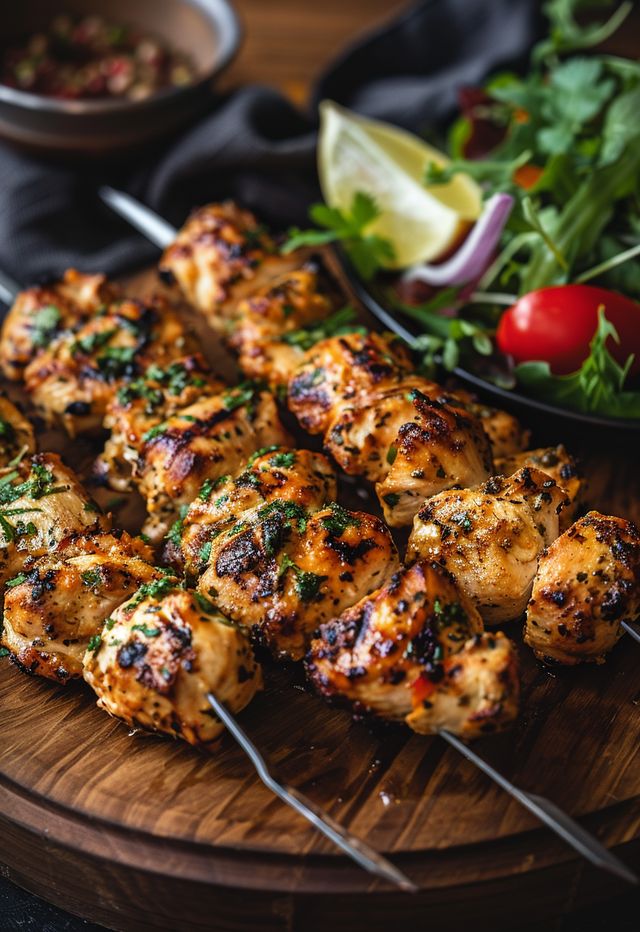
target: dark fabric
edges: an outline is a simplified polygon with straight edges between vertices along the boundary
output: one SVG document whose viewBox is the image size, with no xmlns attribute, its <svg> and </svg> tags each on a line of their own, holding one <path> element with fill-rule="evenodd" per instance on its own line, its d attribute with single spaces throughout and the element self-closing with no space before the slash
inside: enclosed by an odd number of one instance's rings
<svg viewBox="0 0 640 932">
<path fill-rule="evenodd" d="M 113 275 L 152 261 L 158 252 L 99 203 L 95 194 L 98 183 L 107 182 L 131 192 L 178 225 L 194 205 L 222 197 L 234 197 L 259 212 L 267 221 L 283 225 L 304 222 L 309 201 L 317 196 L 314 157 L 317 101 L 327 96 L 368 115 L 385 118 L 419 132 L 438 125 L 454 112 L 457 87 L 478 82 L 492 70 L 523 60 L 539 28 L 538 0 L 431 0 L 414 5 L 388 25 L 368 35 L 341 55 L 317 84 L 309 114 L 300 113 L 278 93 L 266 87 L 245 87 L 226 97 L 212 98 L 210 109 L 200 121 L 171 142 L 132 162 L 99 164 L 90 161 L 67 168 L 0 146 L 0 266 L 22 284 L 57 275 L 71 264 L 84 271 L 101 270 Z"/>
</svg>

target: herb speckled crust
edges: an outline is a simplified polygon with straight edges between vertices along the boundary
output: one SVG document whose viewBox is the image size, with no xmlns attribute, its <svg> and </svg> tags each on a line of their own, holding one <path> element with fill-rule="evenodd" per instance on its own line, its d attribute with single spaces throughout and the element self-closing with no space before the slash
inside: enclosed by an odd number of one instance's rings
<svg viewBox="0 0 640 932">
<path fill-rule="evenodd" d="M 487 624 L 496 624 L 519 617 L 524 612 L 530 593 L 540 554 L 559 534 L 559 514 L 567 499 L 554 480 L 539 470 L 525 467 L 509 478 L 493 477 L 478 488 L 446 491 L 430 499 L 416 516 L 407 551 L 407 559 L 434 559 L 443 564 L 453 575 L 459 588 L 473 601 Z"/>
<path fill-rule="evenodd" d="M 587 480 L 578 463 L 562 444 L 556 446 L 529 450 L 496 460 L 496 472 L 505 475 L 511 475 L 519 469 L 528 466 L 542 471 L 555 480 L 557 484 L 565 493 L 569 502 L 560 514 L 560 530 L 563 531 L 568 528 L 585 502 L 587 490 Z"/>
<path fill-rule="evenodd" d="M 524 638 L 539 659 L 549 663 L 575 664 L 586 661 L 603 662 L 606 654 L 623 634 L 622 621 L 633 622 L 640 613 L 640 534 L 634 524 L 623 519 L 591 511 L 567 530 L 542 553 L 527 610 Z"/>
<path fill-rule="evenodd" d="M 35 405 L 49 423 L 58 422 L 72 436 L 101 429 L 107 407 L 119 386 L 140 376 L 151 363 L 163 366 L 188 352 L 194 352 L 196 347 L 181 318 L 165 303 L 158 301 L 152 304 L 126 299 L 112 304 L 98 312 L 76 330 L 62 335 L 34 358 L 24 371 L 25 386 Z"/>
<path fill-rule="evenodd" d="M 312 633 L 318 625 L 375 589 L 398 565 L 396 550 L 388 530 L 380 520 L 365 513 L 348 511 L 338 506 L 329 506 L 309 515 L 305 508 L 294 502 L 276 500 L 243 513 L 235 525 L 212 539 L 206 567 L 198 583 L 198 590 L 211 598 L 224 613 L 248 626 L 257 642 L 266 646 L 275 656 L 297 660 L 303 656 Z"/>
<path fill-rule="evenodd" d="M 145 435 L 140 452 L 139 491 L 145 499 L 148 517 L 143 530 L 155 541 L 160 541 L 180 514 L 181 505 L 187 507 L 196 497 L 204 481 L 232 473 L 257 449 L 265 446 L 287 444 L 290 438 L 282 426 L 273 396 L 250 386 L 240 386 L 225 393 L 205 398 L 179 411 Z"/>
<path fill-rule="evenodd" d="M 135 597 L 117 609 L 105 627 L 100 643 L 85 654 L 84 677 L 98 696 L 98 705 L 127 724 L 179 737 L 194 745 L 210 746 L 224 729 L 208 705 L 206 694 L 212 692 L 234 713 L 241 711 L 262 687 L 262 670 L 256 662 L 248 639 L 241 629 L 233 625 L 205 599 L 190 591 L 177 588 L 170 582 L 143 598 Z"/>
<path fill-rule="evenodd" d="M 443 727 L 469 739 L 510 725 L 517 713 L 519 692 L 516 648 L 503 634 L 484 634 L 482 620 L 471 602 L 457 589 L 450 575 L 438 564 L 421 561 L 396 573 L 388 583 L 326 624 L 320 626 L 305 660 L 307 672 L 317 691 L 334 702 L 349 704 L 357 715 L 371 715 L 404 722 L 420 734 L 433 734 Z"/>
<path fill-rule="evenodd" d="M 11 652 L 15 661 L 26 671 L 64 683 L 82 675 L 82 660 L 90 640 L 100 634 L 106 618 L 136 591 L 141 584 L 161 577 L 162 573 L 151 565 L 152 553 L 148 547 L 124 531 L 84 535 L 74 534 L 59 544 L 54 553 L 40 558 L 26 569 L 5 592 L 3 643 Z"/>
<path fill-rule="evenodd" d="M 118 290 L 101 275 L 84 275 L 70 268 L 65 272 L 61 281 L 49 285 L 33 287 L 20 292 L 3 322 L 0 337 L 0 368 L 7 379 L 21 380 L 25 367 L 55 339 L 62 334 L 78 327 L 105 305 L 116 299 Z"/>
</svg>

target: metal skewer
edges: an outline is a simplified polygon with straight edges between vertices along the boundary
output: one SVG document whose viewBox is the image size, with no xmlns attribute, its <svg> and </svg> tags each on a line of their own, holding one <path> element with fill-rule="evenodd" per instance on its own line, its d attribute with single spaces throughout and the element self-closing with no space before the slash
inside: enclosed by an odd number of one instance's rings
<svg viewBox="0 0 640 932">
<path fill-rule="evenodd" d="M 621 625 L 626 632 L 634 639 L 640 644 L 640 631 L 631 624 L 622 620 Z"/>
<path fill-rule="evenodd" d="M 20 285 L 8 275 L 0 270 L 0 302 L 8 306 L 10 306 L 21 289 Z"/>
<path fill-rule="evenodd" d="M 440 731 L 441 737 L 484 773 L 580 854 L 592 863 L 631 883 L 639 883 L 637 876 L 594 837 L 548 799 L 519 789 L 464 743 L 447 731 Z M 164 249 L 177 236 L 177 231 L 153 211 L 130 196 L 107 186 L 99 188 L 99 195 L 113 210 L 158 247 Z M 264 768 L 264 762 L 254 747 L 243 743 L 248 740 L 235 721 L 230 719 L 234 727 L 227 725 L 253 761 L 260 776 L 264 780 L 257 761 Z M 300 801 L 291 789 L 285 790 L 286 796 L 282 796 L 279 784 L 269 785 L 274 792 L 295 808 Z M 387 314 L 388 319 L 385 323 L 399 333 L 400 324 Z M 408 339 L 412 342 L 414 338 L 407 332 Z M 314 816 L 314 808 L 312 803 L 310 813 Z M 227 724 L 222 714 L 218 713 L 223 722 Z M 327 832 L 319 825 L 320 830 Z"/>
<path fill-rule="evenodd" d="M 360 839 L 352 834 L 297 789 L 278 781 L 269 770 L 263 757 L 234 716 L 213 694 L 209 693 L 207 698 L 216 714 L 252 762 L 260 779 L 275 795 L 301 815 L 364 869 L 392 883 L 406 891 L 417 892 L 418 887 L 389 861 Z"/>
</svg>

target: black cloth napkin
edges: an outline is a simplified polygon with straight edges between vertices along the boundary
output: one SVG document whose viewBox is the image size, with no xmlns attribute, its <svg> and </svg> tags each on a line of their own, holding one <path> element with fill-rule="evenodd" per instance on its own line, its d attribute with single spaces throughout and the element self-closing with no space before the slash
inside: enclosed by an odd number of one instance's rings
<svg viewBox="0 0 640 932">
<path fill-rule="evenodd" d="M 391 121 L 417 132 L 439 125 L 454 114 L 458 87 L 479 82 L 489 73 L 507 65 L 521 65 L 541 26 L 538 0 L 428 0 L 411 6 L 402 15 L 348 48 L 318 81 L 308 113 L 303 115 L 275 90 L 260 86 L 244 87 L 225 97 L 212 97 L 207 114 L 178 137 L 131 161 L 100 163 L 88 160 L 66 167 L 0 145 L 0 267 L 24 284 L 59 275 L 67 266 L 116 275 L 154 261 L 158 251 L 100 204 L 95 194 L 99 183 L 109 183 L 130 192 L 179 226 L 193 206 L 224 197 L 236 198 L 270 222 L 283 226 L 305 222 L 308 203 L 318 196 L 314 155 L 318 101 L 326 97 L 368 115 Z"/>
</svg>

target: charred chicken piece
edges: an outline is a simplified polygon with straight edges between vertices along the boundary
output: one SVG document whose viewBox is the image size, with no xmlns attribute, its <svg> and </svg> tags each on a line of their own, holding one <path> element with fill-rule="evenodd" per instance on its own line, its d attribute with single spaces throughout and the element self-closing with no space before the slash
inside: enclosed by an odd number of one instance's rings
<svg viewBox="0 0 640 932">
<path fill-rule="evenodd" d="M 493 465 L 490 445 L 479 421 L 433 383 L 414 377 L 402 381 L 397 387 L 372 395 L 368 404 L 355 404 L 344 409 L 326 436 L 325 447 L 348 474 L 362 474 L 376 483 L 376 491 L 389 526 L 398 527 L 410 524 L 425 499 L 446 489 L 476 485 L 490 476 Z"/>
<path fill-rule="evenodd" d="M 143 529 L 154 542 L 159 542 L 198 494 L 205 479 L 216 480 L 225 475 L 235 473 L 257 448 L 273 445 L 288 445 L 289 438 L 281 423 L 273 396 L 248 383 L 199 401 L 181 410 L 142 436 L 138 487 L 147 504 L 148 519 Z"/>
<path fill-rule="evenodd" d="M 105 625 L 101 639 L 86 652 L 83 677 L 97 694 L 99 707 L 130 725 L 182 738 L 190 744 L 207 747 L 222 733 L 224 727 L 213 714 L 207 701 L 207 693 L 211 692 L 233 712 L 240 712 L 262 686 L 262 675 L 246 635 L 215 609 L 209 600 L 196 593 L 176 587 L 175 580 L 165 578 L 142 586 L 132 598 L 117 609 Z"/>
<path fill-rule="evenodd" d="M 524 639 L 543 662 L 573 665 L 587 661 L 601 663 L 623 633 L 621 621 L 633 622 L 640 614 L 640 534 L 634 524 L 623 519 L 591 511 L 562 534 L 541 556 L 527 611 Z"/>
<path fill-rule="evenodd" d="M 207 554 L 207 566 L 198 584 L 198 590 L 212 599 L 224 614 L 248 627 L 257 642 L 269 648 L 276 657 L 298 660 L 302 657 L 317 626 L 375 589 L 397 565 L 397 554 L 389 533 L 381 521 L 368 514 L 348 511 L 337 505 L 331 505 L 309 516 L 305 508 L 296 502 L 275 500 L 242 516 L 236 524 L 213 539 Z"/>
<path fill-rule="evenodd" d="M 245 514 L 272 502 L 291 503 L 309 513 L 320 509 L 326 501 L 334 500 L 337 492 L 335 474 L 327 458 L 320 453 L 283 447 L 275 447 L 257 451 L 235 477 L 224 476 L 218 481 L 206 480 L 197 497 L 190 507 L 180 526 L 180 553 L 174 553 L 170 542 L 169 560 L 184 566 L 188 577 L 194 580 L 206 567 L 212 541 L 221 534 L 228 531 L 244 518 Z"/>
<path fill-rule="evenodd" d="M 205 397 L 220 393 L 224 388 L 224 382 L 210 371 L 200 353 L 176 359 L 163 367 L 153 362 L 140 377 L 121 386 L 107 406 L 104 427 L 111 432 L 96 466 L 97 471 L 112 488 L 118 491 L 129 490 L 139 473 L 140 464 L 139 460 L 144 435 L 178 412 Z"/>
<path fill-rule="evenodd" d="M 61 541 L 74 531 L 90 531 L 108 530 L 110 523 L 108 517 L 102 515 L 72 471 L 65 466 L 57 454 L 43 453 L 23 460 L 15 469 L 5 469 L 0 478 L 0 583 L 5 584 L 8 579 L 27 571 L 33 560 L 53 551 Z"/>
<path fill-rule="evenodd" d="M 523 467 L 531 467 L 544 472 L 556 481 L 557 485 L 566 493 L 569 503 L 560 513 L 560 532 L 564 531 L 574 520 L 577 512 L 584 504 L 587 487 L 587 481 L 578 464 L 562 444 L 556 446 L 525 451 L 495 461 L 496 472 L 505 475 L 510 475 Z"/>
<path fill-rule="evenodd" d="M 475 395 L 460 388 L 456 388 L 452 391 L 465 408 L 481 421 L 484 430 L 490 441 L 494 457 L 507 457 L 518 453 L 526 449 L 530 438 L 530 431 L 522 426 L 516 417 L 506 411 L 483 404 L 478 401 Z"/>
<path fill-rule="evenodd" d="M 297 367 L 303 360 L 305 351 L 322 337 L 328 335 L 323 328 L 340 326 L 341 314 L 331 315 L 337 306 L 321 284 L 318 266 L 308 262 L 302 268 L 296 269 L 268 283 L 237 305 L 235 318 L 229 322 L 229 346 L 238 356 L 239 367 L 247 377 L 265 381 L 272 390 L 284 388 Z"/>
<path fill-rule="evenodd" d="M 416 516 L 407 551 L 407 559 L 431 559 L 443 564 L 452 574 L 459 588 L 476 605 L 486 624 L 496 624 L 517 618 L 523 613 L 530 595 L 540 553 L 559 533 L 559 514 L 567 499 L 553 479 L 538 470 L 525 467 L 509 478 L 494 477 L 476 489 L 444 492 L 430 499 Z"/>
<path fill-rule="evenodd" d="M 105 275 L 84 275 L 72 269 L 66 271 L 60 282 L 47 286 L 33 287 L 20 292 L 4 321 L 0 335 L 0 368 L 7 379 L 20 380 L 27 365 L 60 335 L 78 327 L 97 312 L 100 308 L 116 299 L 117 291 L 106 279 Z"/>
<path fill-rule="evenodd" d="M 252 295 L 276 277 L 294 270 L 303 263 L 305 256 L 299 252 L 286 256 L 280 255 L 275 243 L 251 212 L 242 209 L 230 201 L 219 204 L 211 204 L 196 210 L 179 232 L 175 240 L 165 251 L 159 265 L 160 277 L 168 284 L 176 283 L 185 299 L 205 316 L 212 328 L 222 333 L 227 333 L 229 322 L 235 319 L 238 302 Z"/>
<path fill-rule="evenodd" d="M 347 701 L 357 714 L 369 714 L 408 725 L 419 734 L 433 734 L 444 728 L 469 739 L 507 726 L 517 716 L 519 691 L 516 648 L 502 633 L 484 634 L 480 615 L 469 600 L 459 592 L 449 574 L 438 564 L 424 561 L 398 571 L 386 585 L 319 628 L 306 659 L 307 675 L 319 693 L 334 701 Z"/>
<path fill-rule="evenodd" d="M 124 532 L 100 532 L 83 536 L 73 535 L 61 543 L 54 552 L 38 559 L 25 571 L 7 582 L 4 605 L 4 624 L 3 643 L 11 651 L 14 661 L 28 673 L 40 675 L 63 683 L 82 675 L 84 654 L 87 648 L 96 644 L 105 621 L 113 610 L 133 595 L 140 585 L 162 577 L 163 573 L 151 565 L 152 551 L 138 539 L 134 539 Z"/>
<path fill-rule="evenodd" d="M 347 406 L 367 405 L 372 394 L 396 387 L 411 370 L 411 362 L 407 351 L 397 338 L 389 334 L 365 333 L 356 332 L 321 340 L 305 354 L 305 359 L 288 383 L 288 406 L 304 430 L 312 434 L 326 433 Z"/>
<path fill-rule="evenodd" d="M 59 339 L 37 356 L 24 372 L 26 388 L 41 413 L 50 424 L 58 420 L 71 436 L 95 431 L 102 427 L 107 406 L 120 386 L 139 377 L 152 363 L 164 367 L 177 358 L 195 350 L 195 346 L 183 323 L 174 311 L 164 304 L 145 305 L 141 302 L 127 299 L 113 304 L 94 316 L 76 331 Z"/>
<path fill-rule="evenodd" d="M 36 445 L 34 431 L 31 424 L 14 403 L 4 396 L 0 394 L 0 470 L 22 456 L 35 453 Z"/>
</svg>

